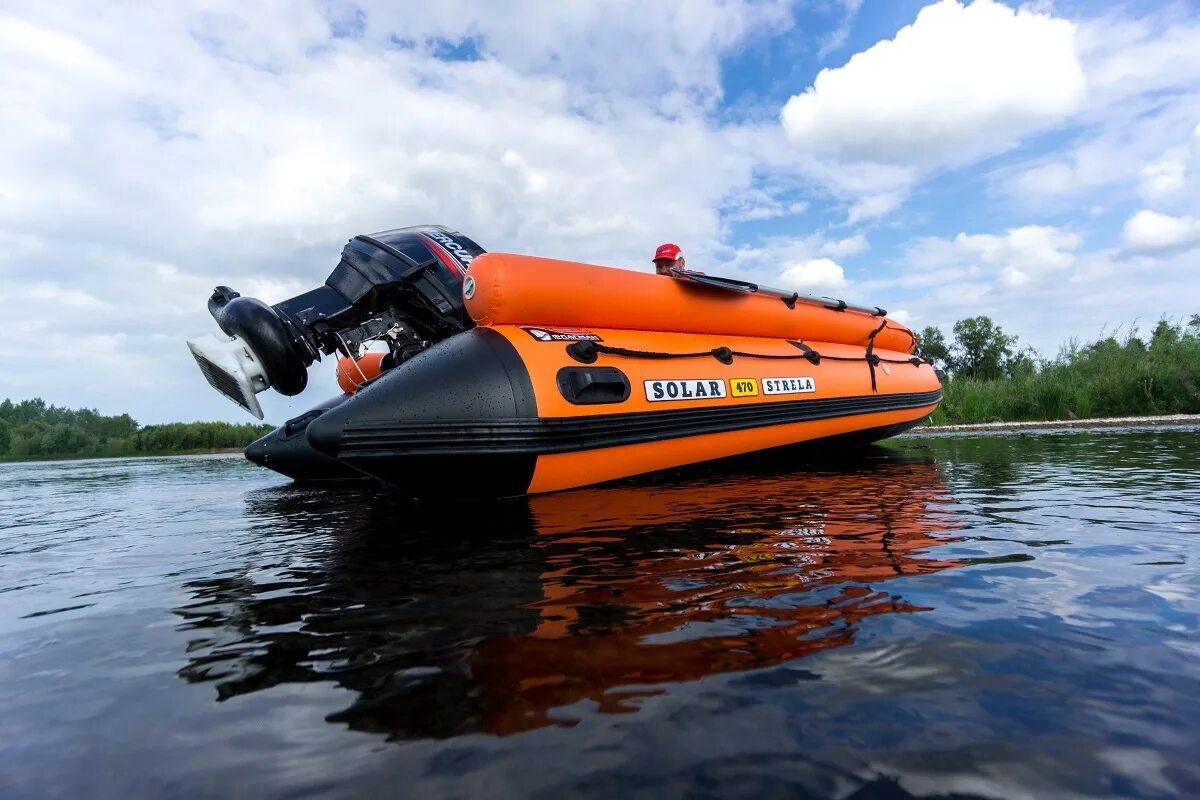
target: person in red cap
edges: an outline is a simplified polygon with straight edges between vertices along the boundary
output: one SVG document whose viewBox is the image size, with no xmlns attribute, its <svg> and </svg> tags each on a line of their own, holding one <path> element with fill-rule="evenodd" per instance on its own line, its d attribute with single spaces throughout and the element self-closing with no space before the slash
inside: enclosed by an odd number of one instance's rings
<svg viewBox="0 0 1200 800">
<path fill-rule="evenodd" d="M 671 275 L 673 270 L 682 270 L 685 266 L 685 260 L 678 245 L 671 243 L 664 243 L 657 247 L 652 260 L 655 266 L 656 273 L 660 275 Z"/>
</svg>

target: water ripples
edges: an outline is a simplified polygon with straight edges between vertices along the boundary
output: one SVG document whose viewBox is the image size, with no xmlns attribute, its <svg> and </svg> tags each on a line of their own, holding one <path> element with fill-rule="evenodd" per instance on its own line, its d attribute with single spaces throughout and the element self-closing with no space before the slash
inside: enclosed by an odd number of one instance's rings
<svg viewBox="0 0 1200 800">
<path fill-rule="evenodd" d="M 955 791 L 973 796 L 1170 796 L 1200 791 L 1196 715 L 1200 715 L 1197 430 L 911 440 L 852 459 L 759 460 L 501 504 L 413 503 L 358 489 L 335 492 L 288 486 L 236 459 L 218 457 L 0 465 L 0 767 L 0 792 L 156 794 L 199 781 L 258 794 L 375 792 L 390 777 L 432 793 L 649 795 L 674 790 L 728 796 L 779 790 L 801 795 L 907 797 Z M 162 766 L 141 783 L 132 778 L 148 757 Z"/>
</svg>

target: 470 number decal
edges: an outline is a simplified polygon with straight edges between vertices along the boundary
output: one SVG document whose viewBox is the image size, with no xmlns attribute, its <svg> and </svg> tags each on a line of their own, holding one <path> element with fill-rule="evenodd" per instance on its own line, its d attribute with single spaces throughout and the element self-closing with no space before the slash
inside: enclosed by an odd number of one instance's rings
<svg viewBox="0 0 1200 800">
<path fill-rule="evenodd" d="M 730 381 L 732 389 L 732 397 L 743 397 L 756 396 L 759 394 L 758 381 L 752 378 L 735 378 Z"/>
</svg>

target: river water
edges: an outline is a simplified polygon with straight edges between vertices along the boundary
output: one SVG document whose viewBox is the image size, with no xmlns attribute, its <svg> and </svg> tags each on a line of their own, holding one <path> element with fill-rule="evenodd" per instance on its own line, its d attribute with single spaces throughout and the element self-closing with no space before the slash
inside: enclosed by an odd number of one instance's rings
<svg viewBox="0 0 1200 800">
<path fill-rule="evenodd" d="M 500 504 L 410 503 L 363 490 L 319 491 L 297 487 L 234 456 L 0 465 L 0 797 L 772 797 L 1200 797 L 1200 429 L 901 439 L 848 460 L 793 455 Z"/>
</svg>

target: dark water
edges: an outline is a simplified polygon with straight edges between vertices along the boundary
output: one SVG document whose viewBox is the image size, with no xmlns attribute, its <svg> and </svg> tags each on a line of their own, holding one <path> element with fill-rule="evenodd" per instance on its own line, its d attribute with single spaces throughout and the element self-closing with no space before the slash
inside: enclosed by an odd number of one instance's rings
<svg viewBox="0 0 1200 800">
<path fill-rule="evenodd" d="M 1167 797 L 1200 795 L 1200 431 L 1172 430 L 909 440 L 846 463 L 779 461 L 488 506 L 408 504 L 372 494 L 301 490 L 234 457 L 0 465 L 0 795 L 7 797 L 445 796 L 450 797 Z"/>
</svg>

